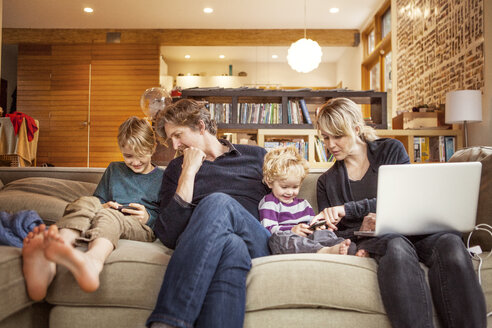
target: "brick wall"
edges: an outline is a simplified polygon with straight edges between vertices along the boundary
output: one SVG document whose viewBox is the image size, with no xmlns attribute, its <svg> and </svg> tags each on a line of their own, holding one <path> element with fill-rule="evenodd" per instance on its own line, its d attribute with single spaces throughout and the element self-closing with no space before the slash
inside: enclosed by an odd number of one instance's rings
<svg viewBox="0 0 492 328">
<path fill-rule="evenodd" d="M 397 61 L 397 95 L 398 111 L 408 111 L 415 106 L 425 104 L 432 106 L 445 103 L 445 96 L 448 91 L 467 89 L 484 89 L 484 73 L 483 0 L 397 0 L 397 42 L 398 46 Z"/>
</svg>

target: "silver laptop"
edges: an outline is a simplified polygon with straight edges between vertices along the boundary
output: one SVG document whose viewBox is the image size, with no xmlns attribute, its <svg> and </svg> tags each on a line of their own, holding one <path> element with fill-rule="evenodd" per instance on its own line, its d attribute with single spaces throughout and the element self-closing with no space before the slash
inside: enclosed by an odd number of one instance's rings
<svg viewBox="0 0 492 328">
<path fill-rule="evenodd" d="M 361 231 L 355 232 L 356 235 L 367 236 L 378 236 L 390 233 L 396 233 L 404 235 L 419 235 L 454 230 L 462 232 L 472 231 L 475 225 L 481 173 L 481 162 L 458 162 L 452 163 L 397 165 L 384 165 L 379 168 L 378 179 L 376 219 L 375 231 Z"/>
</svg>

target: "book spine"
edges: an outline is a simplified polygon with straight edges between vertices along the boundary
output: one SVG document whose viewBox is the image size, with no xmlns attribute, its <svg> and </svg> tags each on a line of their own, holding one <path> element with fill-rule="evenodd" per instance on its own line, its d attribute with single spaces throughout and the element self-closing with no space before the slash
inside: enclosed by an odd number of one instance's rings
<svg viewBox="0 0 492 328">
<path fill-rule="evenodd" d="M 292 124 L 292 116 L 291 111 L 292 113 L 292 107 L 291 100 L 289 100 L 288 103 L 287 111 L 288 117 L 288 124 Z"/>
<path fill-rule="evenodd" d="M 455 151 L 455 137 L 453 136 L 445 136 L 445 147 L 446 163 L 451 158 Z"/>
<path fill-rule="evenodd" d="M 298 118 L 298 124 L 300 124 L 304 123 L 303 120 L 302 110 L 300 104 L 299 106 L 299 102 L 298 101 L 297 106 L 298 114 L 297 112 Z"/>
<path fill-rule="evenodd" d="M 421 147 L 420 141 L 420 137 L 414 137 L 414 162 L 419 163 L 417 162 L 421 162 L 421 150 L 420 145 Z"/>
<path fill-rule="evenodd" d="M 429 162 L 430 158 L 429 151 L 429 137 L 420 137 L 420 143 L 421 157 L 421 161 L 425 163 L 425 162 Z"/>
<path fill-rule="evenodd" d="M 308 124 L 312 124 L 311 118 L 310 118 L 306 103 L 304 99 L 300 99 L 299 101 L 302 112 L 304 116 L 305 120 Z"/>
<path fill-rule="evenodd" d="M 292 101 L 292 124 L 298 124 L 297 112 L 297 105 L 298 105 L 297 101 Z"/>
<path fill-rule="evenodd" d="M 444 162 L 446 161 L 445 148 L 445 141 L 444 136 L 439 136 L 439 162 Z"/>
</svg>

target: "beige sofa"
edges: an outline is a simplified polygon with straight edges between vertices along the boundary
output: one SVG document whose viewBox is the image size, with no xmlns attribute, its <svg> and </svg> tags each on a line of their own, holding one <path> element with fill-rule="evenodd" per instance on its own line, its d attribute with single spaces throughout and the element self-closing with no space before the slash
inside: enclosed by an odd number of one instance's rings
<svg viewBox="0 0 492 328">
<path fill-rule="evenodd" d="M 117 248 L 108 259 L 101 275 L 101 288 L 92 294 L 82 292 L 69 272 L 61 267 L 44 302 L 32 303 L 27 296 L 22 273 L 21 249 L 0 245 L 0 328 L 11 327 L 91 327 L 143 327 L 154 306 L 166 267 L 172 252 L 159 242 L 147 243 L 121 240 Z M 373 259 L 334 255 L 298 254 L 271 256 L 255 259 L 247 281 L 247 294 L 245 327 L 390 327 L 380 298 L 376 275 L 377 265 Z M 104 169 L 66 168 L 0 168 L 0 179 L 5 186 L 0 191 L 0 210 L 17 211 L 24 209 L 35 209 L 48 224 L 54 222 L 60 217 L 67 202 L 84 194 L 91 194 Z M 488 312 L 492 311 L 492 259 L 482 265 L 482 286 L 486 296 Z M 312 171 L 303 183 L 300 196 L 309 200 L 312 205 L 316 205 L 315 193 L 317 177 L 322 173 Z"/>
</svg>

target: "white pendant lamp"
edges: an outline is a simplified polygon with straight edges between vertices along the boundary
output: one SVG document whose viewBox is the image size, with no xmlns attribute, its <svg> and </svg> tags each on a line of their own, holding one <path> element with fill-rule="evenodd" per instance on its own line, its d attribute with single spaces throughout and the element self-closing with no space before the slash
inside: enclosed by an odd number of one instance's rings
<svg viewBox="0 0 492 328">
<path fill-rule="evenodd" d="M 291 68 L 298 72 L 307 73 L 317 68 L 321 62 L 322 52 L 321 48 L 317 42 L 306 38 L 306 0 L 304 2 L 304 37 L 291 44 L 290 48 L 288 50 L 287 61 Z"/>
</svg>

